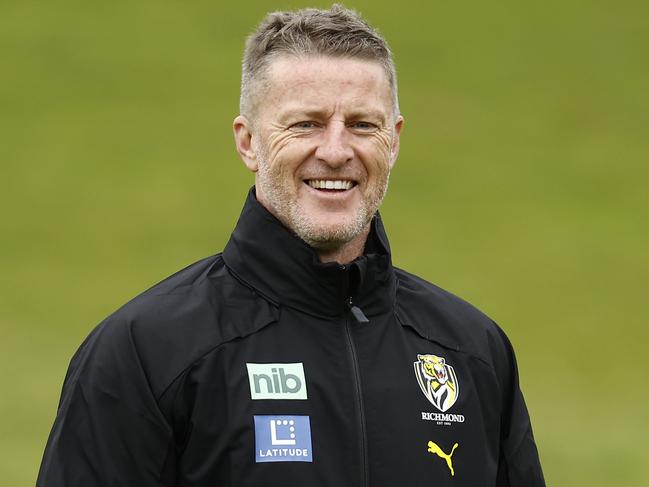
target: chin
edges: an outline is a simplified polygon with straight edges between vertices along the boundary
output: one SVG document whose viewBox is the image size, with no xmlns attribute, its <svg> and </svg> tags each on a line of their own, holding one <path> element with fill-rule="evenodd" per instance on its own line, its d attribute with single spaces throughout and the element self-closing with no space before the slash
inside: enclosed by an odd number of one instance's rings
<svg viewBox="0 0 649 487">
<path fill-rule="evenodd" d="M 367 226 L 369 219 L 359 213 L 349 215 L 329 215 L 325 217 L 317 217 L 306 215 L 302 215 L 294 220 L 292 227 L 297 236 L 313 247 L 322 250 L 330 250 L 338 248 L 350 242 L 362 232 Z"/>
</svg>

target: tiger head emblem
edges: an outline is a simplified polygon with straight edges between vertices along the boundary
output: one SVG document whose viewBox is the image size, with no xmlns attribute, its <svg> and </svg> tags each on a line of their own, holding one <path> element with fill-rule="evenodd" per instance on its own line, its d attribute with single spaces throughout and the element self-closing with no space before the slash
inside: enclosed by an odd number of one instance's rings
<svg viewBox="0 0 649 487">
<path fill-rule="evenodd" d="M 455 372 L 453 367 L 449 365 L 443 357 L 431 354 L 417 354 L 417 362 L 414 362 L 414 370 L 417 381 L 423 393 L 430 402 L 442 412 L 446 412 L 457 401 L 459 394 L 459 386 Z"/>
<path fill-rule="evenodd" d="M 445 365 L 445 359 L 434 355 L 419 355 L 416 356 L 423 365 L 423 372 L 426 377 L 432 380 L 436 380 L 439 384 L 445 384 L 448 380 L 448 374 Z"/>
</svg>

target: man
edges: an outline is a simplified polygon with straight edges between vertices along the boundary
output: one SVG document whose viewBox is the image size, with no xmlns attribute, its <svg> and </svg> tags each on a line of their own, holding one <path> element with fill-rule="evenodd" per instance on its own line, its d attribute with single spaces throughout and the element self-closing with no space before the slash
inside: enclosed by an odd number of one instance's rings
<svg viewBox="0 0 649 487">
<path fill-rule="evenodd" d="M 234 121 L 236 148 L 256 179 L 225 252 L 188 267 L 133 300 L 94 329 L 72 360 L 39 476 L 38 486 L 283 486 L 544 486 L 526 407 L 520 391 L 512 348 L 502 331 L 484 315 L 456 297 L 412 275 L 392 267 L 387 239 L 377 211 L 386 191 L 389 173 L 397 157 L 403 120 L 398 109 L 396 79 L 391 54 L 384 40 L 354 12 L 335 6 L 329 9 L 270 14 L 248 40 L 244 57 L 240 115 Z"/>
</svg>

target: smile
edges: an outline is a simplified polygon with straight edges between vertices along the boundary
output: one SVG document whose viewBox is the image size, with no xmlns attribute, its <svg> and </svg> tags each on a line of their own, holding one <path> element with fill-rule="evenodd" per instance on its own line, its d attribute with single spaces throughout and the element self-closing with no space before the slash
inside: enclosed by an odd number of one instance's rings
<svg viewBox="0 0 649 487">
<path fill-rule="evenodd" d="M 349 190 L 357 184 L 353 181 L 349 180 L 338 180 L 316 179 L 312 179 L 304 181 L 310 186 L 315 189 L 338 190 Z"/>
</svg>

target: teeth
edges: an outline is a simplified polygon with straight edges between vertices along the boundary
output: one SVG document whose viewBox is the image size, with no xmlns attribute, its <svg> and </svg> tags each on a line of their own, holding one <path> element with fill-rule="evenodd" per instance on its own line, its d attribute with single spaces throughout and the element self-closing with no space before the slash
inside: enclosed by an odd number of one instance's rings
<svg viewBox="0 0 649 487">
<path fill-rule="evenodd" d="M 346 180 L 308 180 L 308 184 L 315 189 L 325 189 L 344 190 L 348 190 L 352 188 L 354 184 L 352 181 Z"/>
</svg>

